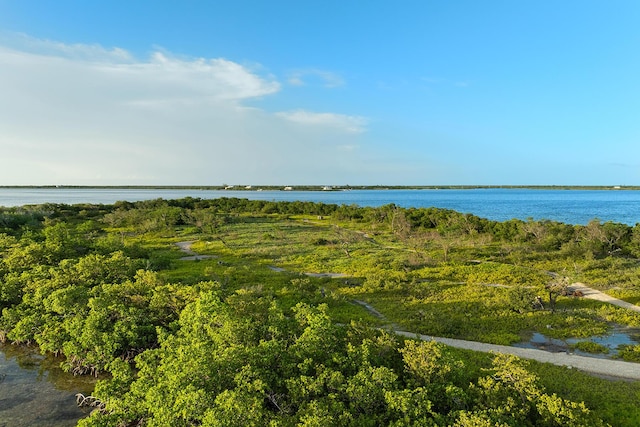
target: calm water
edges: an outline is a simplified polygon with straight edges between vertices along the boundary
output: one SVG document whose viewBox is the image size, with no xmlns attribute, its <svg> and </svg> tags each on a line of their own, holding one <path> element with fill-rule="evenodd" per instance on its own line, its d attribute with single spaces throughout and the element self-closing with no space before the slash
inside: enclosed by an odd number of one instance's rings
<svg viewBox="0 0 640 427">
<path fill-rule="evenodd" d="M 33 427 L 37 426 L 56 427 L 75 426 L 79 419 L 88 415 L 88 411 L 77 407 L 74 395 L 79 392 L 89 395 L 95 383 L 95 378 L 79 377 L 74 377 L 60 370 L 59 366 L 60 360 L 52 358 L 45 358 L 39 355 L 32 349 L 14 346 L 0 346 L 0 427 Z"/>
<path fill-rule="evenodd" d="M 619 352 L 619 347 L 625 345 L 638 345 L 637 337 L 640 336 L 640 329 L 621 326 L 615 326 L 610 334 L 599 336 L 594 336 L 586 338 L 577 338 L 557 339 L 548 337 L 540 333 L 533 333 L 531 339 L 514 345 L 516 347 L 541 349 L 553 352 L 568 352 L 582 356 L 609 359 L 615 359 Z M 571 349 L 570 346 L 585 341 L 590 341 L 604 346 L 610 351 L 607 353 L 589 353 L 575 349 Z"/>
<path fill-rule="evenodd" d="M 514 218 L 525 220 L 529 218 L 553 220 L 571 224 L 585 224 L 594 218 L 632 225 L 640 222 L 640 190 L 575 190 L 521 189 L 417 190 L 360 190 L 338 191 L 253 191 L 165 189 L 156 190 L 140 189 L 52 189 L 0 189 L 0 206 L 18 206 L 28 204 L 55 203 L 74 204 L 81 203 L 110 204 L 120 200 L 133 201 L 156 199 L 174 199 L 188 197 L 207 199 L 225 197 L 236 197 L 254 200 L 281 201 L 307 201 L 376 207 L 392 203 L 402 207 L 434 207 L 451 209 L 502 222 Z"/>
</svg>

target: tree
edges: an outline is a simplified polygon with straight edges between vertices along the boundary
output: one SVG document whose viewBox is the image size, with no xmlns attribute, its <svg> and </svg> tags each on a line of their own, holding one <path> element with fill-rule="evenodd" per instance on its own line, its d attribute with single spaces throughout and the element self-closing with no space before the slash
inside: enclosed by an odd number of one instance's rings
<svg viewBox="0 0 640 427">
<path fill-rule="evenodd" d="M 603 223 L 596 219 L 590 221 L 587 225 L 582 228 L 582 242 L 594 257 L 601 256 L 612 255 L 620 251 L 629 244 L 632 238 L 632 228 L 624 224 L 614 223 L 610 221 Z"/>
<path fill-rule="evenodd" d="M 570 283 L 570 279 L 565 276 L 555 275 L 553 279 L 546 284 L 545 287 L 548 293 L 549 297 L 549 304 L 552 312 L 555 312 L 556 301 L 559 296 L 565 294 Z"/>
<path fill-rule="evenodd" d="M 524 366 L 525 362 L 512 355 L 496 353 L 493 362 L 493 374 L 479 379 L 477 385 L 471 386 L 472 392 L 476 394 L 473 404 L 472 414 L 465 413 L 461 415 L 456 425 L 470 427 L 515 425 L 520 426 L 549 426 L 597 427 L 605 425 L 587 409 L 584 403 L 578 403 L 563 399 L 553 394 L 549 395 L 539 383 L 536 375 L 528 371 Z"/>
<path fill-rule="evenodd" d="M 507 290 L 507 295 L 508 303 L 511 309 L 521 314 L 530 309 L 536 300 L 536 297 L 533 289 L 527 287 L 521 286 L 513 286 Z"/>
<path fill-rule="evenodd" d="M 410 221 L 407 217 L 406 212 L 404 209 L 396 207 L 393 211 L 391 219 L 391 231 L 396 235 L 402 240 L 406 240 L 411 234 L 412 229 L 412 225 Z"/>
</svg>

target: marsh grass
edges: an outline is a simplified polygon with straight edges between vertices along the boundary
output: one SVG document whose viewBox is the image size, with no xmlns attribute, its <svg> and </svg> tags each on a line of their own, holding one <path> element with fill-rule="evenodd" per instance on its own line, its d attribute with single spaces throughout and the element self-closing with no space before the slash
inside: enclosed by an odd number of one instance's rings
<svg viewBox="0 0 640 427">
<path fill-rule="evenodd" d="M 219 227 L 215 233 L 192 234 L 193 228 L 180 229 L 172 236 L 152 234 L 141 239 L 152 260 L 160 260 L 164 280 L 195 284 L 198 280 L 216 280 L 228 291 L 239 289 L 249 283 L 260 284 L 266 289 L 292 301 L 311 297 L 291 291 L 290 280 L 306 273 L 342 273 L 349 276 L 349 280 L 332 279 L 317 285 L 333 295 L 335 300 L 330 306 L 332 314 L 344 322 L 352 315 L 368 321 L 376 321 L 361 308 L 350 303 L 356 299 L 370 303 L 390 321 L 408 330 L 430 335 L 453 337 L 502 344 L 513 344 L 532 332 L 542 332 L 553 338 L 584 337 L 606 333 L 611 322 L 634 326 L 640 322 L 637 317 L 595 301 L 560 296 L 555 311 L 528 309 L 518 313 L 509 303 L 508 288 L 525 285 L 533 293 L 546 298 L 544 285 L 549 276 L 547 269 L 567 266 L 544 257 L 537 263 L 528 252 L 516 247 L 508 250 L 487 238 L 467 238 L 451 244 L 447 262 L 443 262 L 442 243 L 424 237 L 403 239 L 379 227 L 374 232 L 355 221 L 335 221 L 328 217 L 318 220 L 311 216 L 238 215 Z M 215 258 L 195 262 L 179 261 L 182 254 L 174 244 L 181 239 L 194 240 L 192 251 Z M 597 262 L 572 267 L 582 274 L 623 266 L 632 268 L 633 263 Z M 638 291 L 629 288 L 624 295 L 635 295 Z M 286 271 L 277 273 L 269 268 L 276 267 Z"/>
<path fill-rule="evenodd" d="M 613 324 L 640 326 L 640 315 L 596 301 L 571 297 L 558 297 L 555 311 L 529 308 L 519 312 L 509 302 L 510 289 L 520 286 L 547 300 L 544 287 L 551 271 L 571 271 L 575 278 L 586 282 L 632 302 L 640 298 L 640 291 L 632 284 L 639 272 L 634 262 L 590 260 L 567 261 L 515 245 L 508 247 L 486 238 L 468 238 L 451 244 L 445 256 L 443 243 L 423 237 L 419 239 L 399 238 L 384 227 L 349 221 L 336 221 L 326 216 L 320 221 L 311 216 L 245 216 L 236 217 L 219 227 L 215 233 L 194 233 L 192 228 L 172 235 L 145 237 L 139 241 L 155 258 L 170 258 L 170 265 L 160 271 L 164 281 L 192 284 L 204 279 L 219 282 L 223 294 L 231 295 L 249 287 L 261 295 L 273 295 L 282 307 L 289 308 L 302 301 L 314 304 L 325 303 L 333 320 L 344 325 L 356 320 L 364 325 L 379 327 L 394 325 L 402 329 L 428 335 L 452 337 L 507 345 L 529 339 L 534 331 L 553 338 L 586 337 L 606 334 Z M 532 362 L 529 366 L 548 390 L 569 399 L 583 401 L 613 425 L 637 425 L 640 418 L 640 384 L 624 382 L 600 379 L 570 369 Z M 450 349 L 465 361 L 464 375 L 471 381 L 483 375 L 492 362 L 489 355 L 454 349 Z M 194 240 L 192 251 L 215 258 L 196 261 L 179 261 L 181 254 L 174 243 L 180 240 Z M 637 361 L 637 345 L 620 349 L 621 358 Z M 308 277 L 303 273 L 345 273 L 347 278 L 336 279 Z M 365 301 L 384 316 L 376 316 L 354 300 Z M 576 346 L 585 351 L 603 351 L 580 343 Z M 625 272 L 613 274 L 621 267 Z"/>
<path fill-rule="evenodd" d="M 570 348 L 593 354 L 599 354 L 597 353 L 605 354 L 609 353 L 609 348 L 604 345 L 590 341 L 581 341 L 574 344 L 569 345 Z"/>
</svg>

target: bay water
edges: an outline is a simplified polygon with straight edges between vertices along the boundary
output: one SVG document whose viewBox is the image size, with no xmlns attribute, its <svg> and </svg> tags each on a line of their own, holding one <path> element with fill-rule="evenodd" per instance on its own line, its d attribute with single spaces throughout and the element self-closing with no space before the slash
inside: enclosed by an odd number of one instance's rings
<svg viewBox="0 0 640 427">
<path fill-rule="evenodd" d="M 393 203 L 398 206 L 419 208 L 432 207 L 450 209 L 497 221 L 516 219 L 550 220 L 572 224 L 586 224 L 595 218 L 603 222 L 609 221 L 633 226 L 640 221 L 640 190 L 529 189 L 521 188 L 429 189 L 410 190 L 406 189 L 375 190 L 315 191 L 241 190 L 167 189 L 119 188 L 0 188 L 0 206 L 7 207 L 47 203 L 78 204 L 111 204 L 117 201 L 141 201 L 161 198 L 167 200 L 188 197 L 206 199 L 231 197 L 270 201 L 308 201 L 368 207 L 376 207 Z"/>
</svg>

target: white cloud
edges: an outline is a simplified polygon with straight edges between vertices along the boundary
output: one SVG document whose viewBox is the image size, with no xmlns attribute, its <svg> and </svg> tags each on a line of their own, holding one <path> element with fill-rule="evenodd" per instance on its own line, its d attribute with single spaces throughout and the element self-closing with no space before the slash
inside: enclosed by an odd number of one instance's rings
<svg viewBox="0 0 640 427">
<path fill-rule="evenodd" d="M 190 96 L 198 98 L 211 98 L 232 100 L 258 97 L 275 93 L 280 90 L 280 84 L 272 78 L 268 79 L 257 75 L 241 65 L 222 58 L 208 60 L 201 58 L 189 61 L 172 58 L 161 52 L 154 52 L 149 62 L 130 65 L 120 65 L 109 67 L 105 67 L 101 70 L 106 73 L 120 74 L 130 78 L 144 78 L 155 90 L 158 84 L 168 88 L 178 86 L 181 94 L 186 91 Z"/>
<path fill-rule="evenodd" d="M 248 67 L 225 58 L 180 58 L 159 50 L 146 59 L 140 60 L 121 48 L 106 49 L 99 46 L 70 45 L 24 38 L 8 47 L 0 45 L 0 180 L 3 185 L 72 184 L 218 184 L 222 182 L 287 183 L 331 183 L 346 173 L 357 174 L 360 152 L 356 149 L 344 151 L 344 147 L 358 147 L 367 121 L 362 117 L 297 110 L 274 114 L 253 105 L 264 97 L 282 96 L 282 87 L 276 79 L 255 66 Z"/>
<path fill-rule="evenodd" d="M 364 133 L 367 122 L 365 118 L 357 116 L 353 116 L 331 113 L 318 113 L 300 110 L 284 112 L 275 113 L 280 117 L 292 122 L 304 125 L 321 126 L 335 129 L 350 133 Z"/>
</svg>

